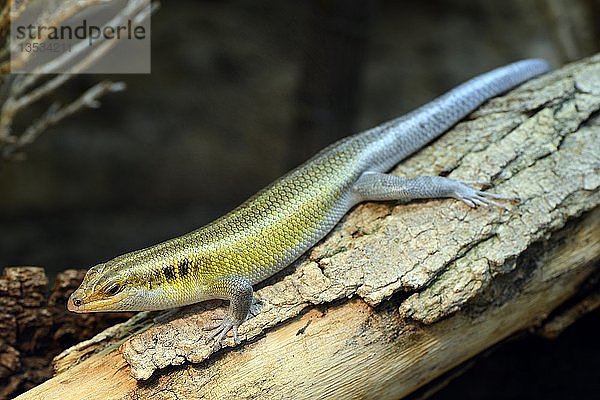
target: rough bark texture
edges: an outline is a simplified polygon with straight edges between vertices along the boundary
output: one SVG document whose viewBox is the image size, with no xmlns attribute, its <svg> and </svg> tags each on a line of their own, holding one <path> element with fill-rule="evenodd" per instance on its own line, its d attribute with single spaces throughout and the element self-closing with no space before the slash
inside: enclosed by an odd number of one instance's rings
<svg viewBox="0 0 600 400">
<path fill-rule="evenodd" d="M 91 314 L 81 318 L 66 311 L 65 304 L 69 295 L 82 281 L 86 270 L 67 270 L 57 276 L 52 289 L 48 295 L 48 280 L 42 268 L 34 267 L 6 267 L 0 277 L 0 399 L 5 399 L 29 389 L 53 376 L 52 359 L 65 348 L 90 337 L 118 321 L 123 320 L 124 316 L 115 314 L 95 315 Z"/>
<path fill-rule="evenodd" d="M 226 348 L 214 357 L 212 346 L 204 343 L 203 325 L 221 302 L 191 306 L 156 323 L 145 313 L 59 355 L 54 366 L 63 373 L 26 394 L 21 398 L 83 398 L 97 396 L 104 398 L 399 398 L 509 335 L 542 323 L 552 311 L 580 294 L 581 288 L 595 281 L 600 250 L 600 190 L 600 54 L 556 71 L 491 101 L 443 137 L 394 170 L 398 175 L 439 174 L 467 180 L 491 179 L 494 192 L 520 197 L 506 209 L 473 209 L 453 200 L 418 201 L 405 205 L 390 203 L 366 203 L 355 208 L 326 239 L 283 273 L 269 280 L 256 293 L 255 315 L 240 327 L 243 343 L 234 350 Z M 567 313 L 570 319 L 586 306 L 573 306 Z M 89 359 L 77 364 L 79 356 L 95 352 Z M 592 305 L 598 303 L 592 295 L 587 302 Z"/>
</svg>

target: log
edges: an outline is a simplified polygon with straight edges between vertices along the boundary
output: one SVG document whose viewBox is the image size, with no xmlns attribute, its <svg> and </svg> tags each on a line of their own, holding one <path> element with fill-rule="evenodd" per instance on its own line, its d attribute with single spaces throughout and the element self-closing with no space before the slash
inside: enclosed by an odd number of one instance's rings
<svg viewBox="0 0 600 400">
<path fill-rule="evenodd" d="M 547 332 L 556 333 L 583 312 L 597 307 L 600 252 L 600 116 L 600 54 L 533 80 L 502 97 L 494 98 L 431 145 L 397 167 L 393 172 L 402 175 L 433 174 L 468 180 L 492 180 L 494 192 L 520 197 L 507 209 L 472 209 L 454 200 L 429 200 L 405 204 L 372 202 L 357 206 L 329 235 L 300 260 L 258 288 L 253 315 L 240 329 L 242 343 L 236 347 L 230 339 L 216 355 L 210 343 L 205 343 L 201 326 L 225 304 L 214 301 L 188 307 L 170 315 L 140 314 L 65 352 L 54 360 L 58 375 L 19 397 L 23 399 L 60 399 L 199 398 L 219 399 L 282 398 L 361 398 L 398 399 L 513 334 L 548 324 Z"/>
<path fill-rule="evenodd" d="M 0 277 L 0 399 L 6 399 L 31 388 L 53 376 L 52 359 L 64 349 L 84 340 L 126 318 L 127 314 L 108 313 L 104 314 L 89 314 L 82 318 L 65 311 L 65 303 L 69 296 L 81 283 L 86 271 L 70 269 L 58 274 L 52 287 L 48 287 L 49 281 L 43 269 L 38 267 L 6 267 Z"/>
</svg>

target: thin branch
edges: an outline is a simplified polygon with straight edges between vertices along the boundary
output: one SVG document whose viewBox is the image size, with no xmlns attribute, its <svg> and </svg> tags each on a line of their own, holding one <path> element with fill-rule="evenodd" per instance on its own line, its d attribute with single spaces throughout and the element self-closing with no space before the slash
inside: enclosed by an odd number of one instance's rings
<svg viewBox="0 0 600 400">
<path fill-rule="evenodd" d="M 40 74 L 47 74 L 52 70 L 57 67 L 58 64 L 50 67 L 46 64 L 32 75 L 24 75 L 24 80 L 17 78 L 12 87 L 12 97 L 7 100 L 0 110 L 0 141 L 12 135 L 8 131 L 16 113 L 47 95 L 65 83 L 74 75 L 86 70 L 110 50 L 117 42 L 113 40 L 109 41 L 105 40 L 99 45 L 82 60 L 72 67 L 68 73 L 58 75 L 44 84 L 38 87 L 29 93 L 19 98 L 14 98 L 20 94 L 28 87 L 32 85 L 40 78 Z M 81 41 L 78 45 L 74 46 L 72 53 L 77 55 L 87 47 L 87 41 Z M 124 19 L 133 16 L 128 13 L 121 16 L 121 19 L 114 18 L 111 22 L 118 24 Z M 64 64 L 75 57 L 69 57 L 62 60 L 60 64 Z M 75 51 L 75 47 L 82 43 L 86 46 L 81 46 Z"/>
<path fill-rule="evenodd" d="M 83 72 L 100 59 L 116 45 L 117 41 L 104 39 L 97 40 L 92 51 L 87 40 L 83 40 L 71 47 L 71 51 L 35 69 L 32 74 L 22 75 L 3 82 L 2 91 L 4 99 L 0 108 L 0 149 L 2 156 L 14 159 L 21 149 L 35 140 L 44 130 L 85 106 L 92 107 L 99 105 L 98 98 L 109 92 L 122 90 L 125 84 L 117 83 L 103 82 L 91 88 L 75 101 L 64 107 L 54 105 L 38 120 L 19 134 L 14 134 L 12 130 L 13 122 L 19 112 L 52 93 L 76 74 Z M 55 26 L 88 8 L 110 0 L 80 0 L 60 2 L 58 7 L 48 7 L 38 19 L 40 24 Z M 158 2 L 153 2 L 150 7 L 145 7 L 145 0 L 129 0 L 126 6 L 108 22 L 104 26 L 113 26 L 120 25 L 131 18 L 137 23 L 149 18 L 152 13 L 158 9 Z M 44 76 L 68 65 L 78 58 L 83 58 L 70 68 L 67 73 L 58 75 L 36 86 Z M 10 67 L 10 61 L 0 65 L 0 77 L 6 64 Z M 26 62 L 24 58 L 17 62 Z M 47 40 L 47 36 L 41 40 Z"/>
<path fill-rule="evenodd" d="M 14 0 L 7 0 L 1 13 L 0 22 L 0 29 L 7 34 L 2 37 L 2 47 L 0 50 L 0 59 L 7 59 L 9 60 L 0 64 L 0 79 L 10 72 L 10 42 L 9 38 L 10 22 L 12 20 L 19 17 L 28 6 L 30 1 L 28 0 L 22 0 L 18 8 L 14 8 Z"/>
<path fill-rule="evenodd" d="M 63 107 L 56 103 L 53 104 L 42 117 L 35 122 L 21 135 L 12 143 L 5 147 L 3 151 L 3 157 L 17 159 L 21 156 L 18 151 L 38 138 L 42 132 L 50 127 L 55 125 L 60 121 L 78 111 L 84 108 L 97 108 L 101 105 L 98 99 L 108 93 L 121 91 L 125 89 L 125 84 L 122 82 L 116 82 L 104 81 L 97 84 L 85 92 L 77 99 L 71 103 Z"/>
<path fill-rule="evenodd" d="M 89 49 L 89 43 L 88 39 L 84 39 L 72 47 L 70 52 L 65 53 L 51 61 L 34 69 L 30 75 L 14 87 L 16 96 L 22 93 L 35 83 L 40 74 L 51 74 L 68 64 Z M 125 8 L 105 25 L 103 28 L 110 26 L 117 26 L 121 25 L 128 19 L 133 18 L 144 11 L 143 6 L 146 0 L 130 0 Z M 90 52 L 87 57 L 91 57 L 95 61 L 118 42 L 115 40 L 109 40 L 103 39 L 98 41 L 103 43 Z M 93 63 L 89 63 L 77 64 L 84 67 L 77 70 L 77 66 L 71 69 L 68 73 L 80 73 Z M 87 3 L 94 3 L 103 2 L 107 0 L 91 0 Z M 97 52 L 101 53 L 98 55 L 92 55 Z M 107 42 L 109 45 L 103 47 Z M 13 67 L 15 63 L 13 59 Z"/>
<path fill-rule="evenodd" d="M 82 0 L 73 2 L 64 2 L 59 8 L 52 11 L 47 8 L 43 10 L 43 15 L 40 16 L 36 24 L 39 26 L 59 26 L 63 22 L 76 15 L 80 12 L 90 7 L 106 2 L 111 0 Z M 24 52 L 20 52 L 18 57 L 13 57 L 4 64 L 0 66 L 0 71 L 7 69 L 9 70 L 19 68 L 27 62 L 33 53 Z M 15 48 L 29 42 L 29 38 L 18 42 L 8 43 L 10 50 L 14 54 Z M 35 43 L 44 43 L 48 38 L 48 33 L 35 39 Z M 19 16 L 13 12 L 10 17 L 13 21 Z"/>
</svg>

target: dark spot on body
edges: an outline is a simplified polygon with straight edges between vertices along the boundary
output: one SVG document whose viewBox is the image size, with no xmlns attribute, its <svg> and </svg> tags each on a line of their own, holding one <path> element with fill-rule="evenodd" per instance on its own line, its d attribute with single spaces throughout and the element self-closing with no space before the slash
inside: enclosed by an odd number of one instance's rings
<svg viewBox="0 0 600 400">
<path fill-rule="evenodd" d="M 190 271 L 190 267 L 188 259 L 187 258 L 182 260 L 181 260 L 178 267 L 179 271 L 180 278 L 185 278 L 189 272 Z"/>
<path fill-rule="evenodd" d="M 175 266 L 173 265 L 168 265 L 164 267 L 163 271 L 164 275 L 167 280 L 172 280 L 176 279 Z"/>
</svg>

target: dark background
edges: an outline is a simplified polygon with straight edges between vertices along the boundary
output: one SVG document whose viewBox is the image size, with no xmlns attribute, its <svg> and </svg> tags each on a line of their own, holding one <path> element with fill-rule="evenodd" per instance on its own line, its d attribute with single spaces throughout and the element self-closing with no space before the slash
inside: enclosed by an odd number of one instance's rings
<svg viewBox="0 0 600 400">
<path fill-rule="evenodd" d="M 321 148 L 339 138 L 409 111 L 462 81 L 487 70 L 520 58 L 543 57 L 556 66 L 593 54 L 599 49 L 599 1 L 536 0 L 366 1 L 308 1 L 242 0 L 220 1 L 164 1 L 152 20 L 152 73 L 148 75 L 110 76 L 80 76 L 54 96 L 66 102 L 102 78 L 125 80 L 129 90 L 103 98 L 102 109 L 83 111 L 52 129 L 27 149 L 27 159 L 20 163 L 0 161 L 0 265 L 43 265 L 51 276 L 67 268 L 87 268 L 103 260 L 186 233 L 219 216 Z M 513 398 L 599 398 L 600 388 L 600 349 L 596 340 L 600 317 L 598 311 L 584 319 L 553 343 L 535 336 L 503 345 L 432 398 L 438 399 Z"/>
</svg>

